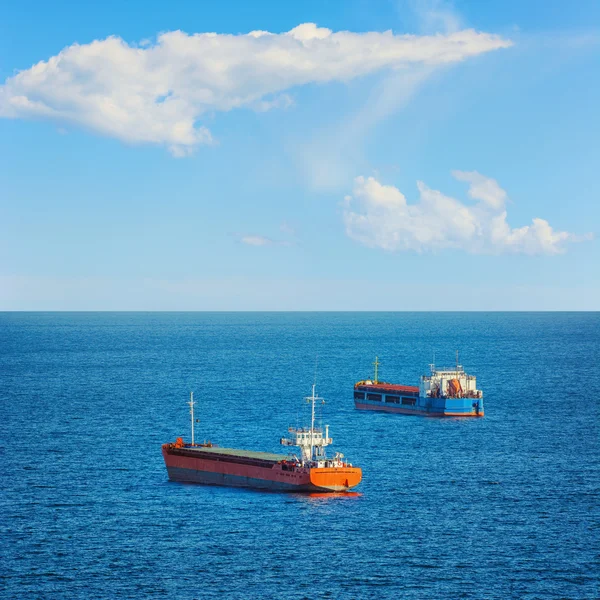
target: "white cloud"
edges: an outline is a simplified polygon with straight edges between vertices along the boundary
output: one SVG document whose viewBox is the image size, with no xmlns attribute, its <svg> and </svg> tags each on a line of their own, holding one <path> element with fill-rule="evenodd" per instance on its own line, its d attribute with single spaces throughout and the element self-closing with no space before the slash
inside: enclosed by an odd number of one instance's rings
<svg viewBox="0 0 600 600">
<path fill-rule="evenodd" d="M 407 105 L 433 72 L 435 67 L 420 64 L 392 72 L 380 80 L 374 85 L 362 107 L 329 127 L 321 129 L 317 132 L 311 132 L 307 142 L 294 145 L 294 151 L 298 153 L 301 166 L 307 182 L 315 189 L 329 191 L 343 189 L 356 170 L 362 159 L 362 140 L 376 125 Z"/>
<path fill-rule="evenodd" d="M 269 246 L 273 246 L 288 247 L 293 245 L 293 243 L 289 241 L 285 240 L 279 240 L 260 235 L 245 235 L 238 238 L 241 243 L 252 246 L 258 247 Z M 281 230 L 284 233 L 289 234 L 291 230 L 284 229 L 283 224 Z"/>
<path fill-rule="evenodd" d="M 245 107 L 261 110 L 290 105 L 291 97 L 281 93 L 296 86 L 314 82 L 345 81 L 383 69 L 422 65 L 429 67 L 457 62 L 485 52 L 510 46 L 511 42 L 496 35 L 467 30 L 429 36 L 395 35 L 391 32 L 335 32 L 306 22 L 282 35 L 256 30 L 246 35 L 203 33 L 191 35 L 178 31 L 160 34 L 154 44 L 148 42 L 132 45 L 117 37 L 69 46 L 56 55 L 8 78 L 0 88 L 0 116 L 11 118 L 38 118 L 76 124 L 127 142 L 165 144 L 175 156 L 187 156 L 197 145 L 212 143 L 211 133 L 199 120 L 207 113 Z"/>
<path fill-rule="evenodd" d="M 266 237 L 258 235 L 249 235 L 247 236 L 243 236 L 240 240 L 242 243 L 253 246 L 263 246 L 272 245 L 276 242 Z"/>
<path fill-rule="evenodd" d="M 280 226 L 280 231 L 284 234 L 290 236 L 294 236 L 296 232 L 294 227 L 287 222 L 288 221 L 283 221 Z"/>
<path fill-rule="evenodd" d="M 258 112 L 265 112 L 272 109 L 286 109 L 290 107 L 294 104 L 294 99 L 288 94 L 281 94 L 271 99 L 260 100 L 252 104 L 251 108 Z"/>
<path fill-rule="evenodd" d="M 427 187 L 423 182 L 418 182 L 419 202 L 410 205 L 399 189 L 389 185 L 383 185 L 374 178 L 356 177 L 352 196 L 346 196 L 343 215 L 347 234 L 353 239 L 369 247 L 377 247 L 391 251 L 413 250 L 418 252 L 433 251 L 448 248 L 457 248 L 473 253 L 490 253 L 555 254 L 563 252 L 565 243 L 590 239 L 591 235 L 579 237 L 569 233 L 554 230 L 545 219 L 534 218 L 531 225 L 513 229 L 508 224 L 506 207 L 507 195 L 497 182 L 476 172 L 453 171 L 453 177 L 469 183 L 468 195 L 479 202 L 468 205 Z"/>
<path fill-rule="evenodd" d="M 453 32 L 459 30 L 462 25 L 460 16 L 455 9 L 452 3 L 442 0 L 412 0 L 410 4 L 421 25 L 421 29 L 428 32 L 435 31 Z"/>
<path fill-rule="evenodd" d="M 267 237 L 262 235 L 249 234 L 237 237 L 239 241 L 247 245 L 259 247 L 262 246 L 281 246 L 288 247 L 294 245 L 294 241 L 275 239 Z M 280 225 L 279 230 L 284 236 L 293 238 L 295 235 L 295 229 L 284 220 Z"/>
<path fill-rule="evenodd" d="M 506 193 L 499 185 L 496 180 L 484 176 L 475 171 L 467 172 L 455 170 L 451 173 L 457 180 L 469 183 L 468 195 L 473 199 L 480 200 L 488 205 L 493 209 L 497 210 L 504 207 L 507 197 Z"/>
</svg>

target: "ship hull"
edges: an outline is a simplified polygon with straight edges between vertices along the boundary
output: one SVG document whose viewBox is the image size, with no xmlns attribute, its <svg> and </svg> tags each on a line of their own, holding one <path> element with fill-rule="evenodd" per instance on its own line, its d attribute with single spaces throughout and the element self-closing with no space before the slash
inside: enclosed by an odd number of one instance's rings
<svg viewBox="0 0 600 600">
<path fill-rule="evenodd" d="M 407 415 L 434 417 L 484 417 L 483 399 L 463 398 L 425 398 L 421 396 L 410 398 L 411 404 L 404 405 L 388 402 L 382 393 L 382 400 L 355 399 L 355 407 L 360 410 L 366 410 L 386 412 Z"/>
<path fill-rule="evenodd" d="M 246 475 L 235 475 L 223 472 L 206 471 L 177 467 L 167 467 L 168 476 L 171 481 L 233 487 L 242 487 L 275 491 L 303 491 L 303 486 L 268 480 L 258 477 L 254 477 L 250 474 Z M 316 491 L 307 489 L 306 491 Z"/>
<path fill-rule="evenodd" d="M 170 444 L 164 444 L 163 455 L 169 478 L 173 481 L 235 487 L 242 487 L 263 490 L 287 492 L 344 492 L 359 484 L 362 475 L 361 469 L 354 467 L 328 468 L 312 468 L 292 467 L 283 460 L 256 458 L 262 454 L 240 451 L 241 455 L 236 455 L 234 450 L 227 449 L 227 454 L 220 454 L 218 448 L 205 449 L 199 448 L 176 448 Z"/>
<path fill-rule="evenodd" d="M 421 386 L 394 384 L 377 380 L 377 370 L 374 380 L 366 380 L 357 382 L 354 387 L 354 400 L 356 409 L 386 412 L 408 415 L 436 417 L 484 417 L 483 391 L 477 389 L 475 377 L 467 374 L 458 362 L 458 356 L 455 368 L 436 368 L 431 364 L 431 375 L 421 377 Z"/>
</svg>

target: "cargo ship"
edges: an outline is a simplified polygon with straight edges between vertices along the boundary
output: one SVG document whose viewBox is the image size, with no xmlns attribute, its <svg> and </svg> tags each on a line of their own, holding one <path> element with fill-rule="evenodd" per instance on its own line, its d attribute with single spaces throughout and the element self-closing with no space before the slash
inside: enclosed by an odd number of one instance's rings
<svg viewBox="0 0 600 600">
<path fill-rule="evenodd" d="M 306 398 L 312 405 L 311 427 L 288 428 L 289 437 L 281 438 L 280 444 L 287 447 L 294 446 L 299 448 L 299 456 L 292 454 L 279 454 L 219 447 L 209 442 L 197 444 L 194 440 L 194 401 L 192 392 L 189 402 L 192 426 L 191 443 L 185 443 L 180 436 L 175 442 L 162 445 L 162 452 L 169 478 L 174 481 L 251 488 L 274 491 L 299 492 L 345 492 L 361 483 L 362 470 L 345 461 L 342 454 L 338 453 L 328 458 L 324 448 L 332 443 L 329 433 L 329 425 L 324 428 L 315 427 L 315 403 L 323 400 L 317 396 L 313 384 L 312 395 Z"/>
<path fill-rule="evenodd" d="M 375 359 L 375 374 L 372 380 L 359 381 L 354 386 L 354 402 L 357 409 L 389 412 L 410 415 L 417 415 L 433 417 L 484 417 L 483 395 L 481 390 L 477 389 L 476 377 L 465 372 L 463 366 L 458 363 L 458 352 L 456 366 L 437 368 L 434 363 L 430 365 L 430 374 L 421 376 L 420 386 L 400 385 L 379 381 L 378 374 L 379 360 Z"/>
</svg>

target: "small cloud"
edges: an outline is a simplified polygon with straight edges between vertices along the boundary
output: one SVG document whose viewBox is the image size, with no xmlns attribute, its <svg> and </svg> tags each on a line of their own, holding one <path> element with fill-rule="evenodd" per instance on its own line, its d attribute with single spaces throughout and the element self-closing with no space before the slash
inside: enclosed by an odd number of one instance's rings
<svg viewBox="0 0 600 600">
<path fill-rule="evenodd" d="M 308 140 L 304 143 L 294 146 L 292 150 L 302 170 L 306 182 L 319 191 L 338 191 L 347 187 L 347 182 L 356 171 L 356 166 L 367 163 L 362 153 L 364 139 L 378 125 L 410 103 L 414 97 L 432 74 L 434 69 L 431 65 L 414 65 L 387 74 L 373 86 L 364 105 L 358 110 L 316 133 L 312 131 Z"/>
<path fill-rule="evenodd" d="M 567 232 L 554 230 L 546 220 L 534 217 L 531 224 L 518 228 L 511 228 L 507 222 L 507 194 L 496 181 L 477 172 L 453 171 L 454 178 L 469 183 L 468 196 L 478 202 L 474 205 L 469 205 L 430 188 L 423 182 L 417 182 L 419 201 L 410 205 L 400 190 L 394 186 L 381 184 L 375 177 L 356 177 L 353 194 L 344 197 L 343 216 L 348 236 L 364 245 L 392 251 L 410 251 L 423 252 L 454 248 L 477 254 L 498 254 L 505 253 L 535 255 L 564 253 L 566 243 L 588 240 L 592 238 L 591 234 L 580 236 Z"/>
<path fill-rule="evenodd" d="M 266 112 L 272 109 L 281 109 L 285 110 L 294 105 L 294 99 L 288 94 L 281 94 L 270 100 L 260 100 L 254 103 L 251 107 L 257 112 Z"/>
<path fill-rule="evenodd" d="M 294 228 L 289 224 L 285 221 L 283 221 L 280 226 L 280 231 L 285 234 L 290 236 L 294 236 L 296 232 Z"/>
<path fill-rule="evenodd" d="M 498 210 L 504 207 L 507 197 L 506 193 L 499 185 L 496 180 L 484 176 L 475 171 L 469 172 L 454 170 L 451 175 L 456 179 L 470 184 L 468 195 L 475 200 L 480 200 L 487 204 L 492 208 Z"/>
<path fill-rule="evenodd" d="M 266 237 L 257 235 L 249 235 L 241 238 L 240 241 L 245 244 L 253 246 L 265 246 L 272 245 L 276 242 Z"/>
<path fill-rule="evenodd" d="M 271 246 L 288 247 L 293 245 L 292 242 L 285 240 L 278 240 L 270 238 L 265 236 L 259 235 L 244 235 L 237 237 L 239 241 L 244 244 L 257 247 Z"/>
<path fill-rule="evenodd" d="M 258 38 L 270 35 L 273 35 L 269 32 L 264 30 L 256 30 L 249 32 L 247 35 L 254 38 Z"/>
<path fill-rule="evenodd" d="M 422 31 L 433 32 L 442 32 L 446 33 L 459 31 L 462 26 L 462 20 L 452 3 L 444 0 L 412 0 L 411 5 L 421 25 Z"/>
</svg>

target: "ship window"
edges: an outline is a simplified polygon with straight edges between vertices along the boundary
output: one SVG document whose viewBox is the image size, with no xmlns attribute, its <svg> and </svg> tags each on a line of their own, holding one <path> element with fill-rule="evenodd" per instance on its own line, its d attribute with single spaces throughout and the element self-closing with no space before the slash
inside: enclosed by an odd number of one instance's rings
<svg viewBox="0 0 600 600">
<path fill-rule="evenodd" d="M 355 391 L 354 394 L 354 398 L 357 399 L 361 399 L 361 400 L 365 398 L 365 396 L 364 392 L 359 392 Z"/>
<path fill-rule="evenodd" d="M 402 404 L 405 405 L 409 405 L 414 406 L 416 403 L 416 398 L 411 398 L 403 397 L 402 400 Z"/>
<path fill-rule="evenodd" d="M 377 401 L 381 401 L 381 394 L 367 393 L 367 398 L 368 400 Z"/>
<path fill-rule="evenodd" d="M 400 397 L 398 396 L 390 395 L 386 395 L 385 402 L 388 403 L 394 403 L 399 404 L 400 402 Z"/>
</svg>

